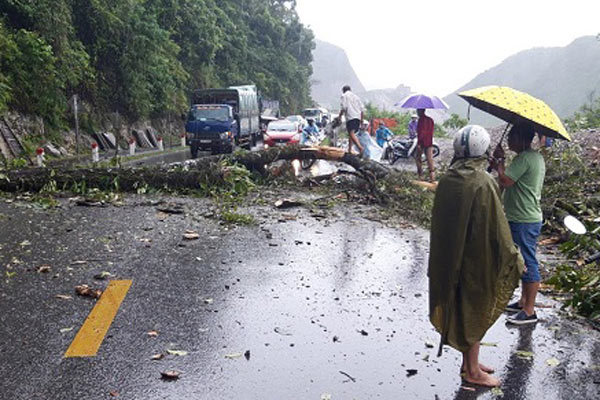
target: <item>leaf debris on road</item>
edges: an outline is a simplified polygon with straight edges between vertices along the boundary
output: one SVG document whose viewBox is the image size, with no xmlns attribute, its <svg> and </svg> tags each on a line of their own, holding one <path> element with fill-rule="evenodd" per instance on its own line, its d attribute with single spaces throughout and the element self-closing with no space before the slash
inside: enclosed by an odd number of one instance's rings
<svg viewBox="0 0 600 400">
<path fill-rule="evenodd" d="M 340 370 L 339 373 L 349 378 L 352 382 L 356 382 L 356 378 L 352 377 L 352 376 L 345 372 Z"/>
<path fill-rule="evenodd" d="M 162 378 L 166 380 L 175 380 L 179 379 L 181 373 L 175 370 L 168 370 L 161 372 L 161 374 Z"/>
</svg>

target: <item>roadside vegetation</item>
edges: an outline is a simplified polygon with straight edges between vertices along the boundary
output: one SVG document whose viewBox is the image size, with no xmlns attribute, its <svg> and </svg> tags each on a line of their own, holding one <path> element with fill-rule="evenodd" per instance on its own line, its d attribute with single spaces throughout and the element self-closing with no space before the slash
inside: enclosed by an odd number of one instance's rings
<svg viewBox="0 0 600 400">
<path fill-rule="evenodd" d="M 600 125 L 600 101 L 596 101 L 593 106 L 586 105 L 567 122 L 571 130 L 577 129 L 574 139 L 574 143 L 556 142 L 546 155 L 547 173 L 542 199 L 545 216 L 549 217 L 544 229 L 550 240 L 559 243 L 558 248 L 565 257 L 566 261 L 557 266 L 547 281 L 557 290 L 567 295 L 565 304 L 581 315 L 587 317 L 600 326 L 600 260 L 591 261 L 592 256 L 600 252 L 600 138 L 597 130 Z M 585 235 L 569 234 L 562 225 L 562 218 L 568 214 L 573 215 L 582 221 L 588 230 Z"/>
<path fill-rule="evenodd" d="M 39 0 L 35 1 L 7 0 L 0 4 L 0 112 L 10 110 L 41 117 L 45 123 L 45 137 L 66 127 L 68 122 L 67 110 L 69 99 L 76 93 L 84 104 L 80 118 L 82 131 L 93 131 L 100 114 L 119 112 L 128 122 L 149 118 L 178 117 L 188 106 L 188 94 L 194 89 L 255 83 L 264 96 L 280 100 L 283 112 L 299 109 L 310 103 L 309 82 L 314 41 L 313 33 L 300 22 L 293 1 L 235 0 L 124 0 L 101 2 L 97 1 Z"/>
</svg>

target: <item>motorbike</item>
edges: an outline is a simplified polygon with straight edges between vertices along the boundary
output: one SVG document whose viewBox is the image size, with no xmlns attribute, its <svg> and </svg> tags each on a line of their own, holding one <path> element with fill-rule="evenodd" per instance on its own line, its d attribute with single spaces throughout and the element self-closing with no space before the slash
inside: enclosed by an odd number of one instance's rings
<svg viewBox="0 0 600 400">
<path fill-rule="evenodd" d="M 407 158 L 414 157 L 417 146 L 417 139 L 396 138 L 388 139 L 384 150 L 384 154 L 383 158 L 388 160 L 392 165 L 402 158 Z M 440 152 L 439 146 L 434 141 L 433 146 L 433 157 L 439 156 Z M 422 161 L 426 160 L 425 154 L 422 154 Z"/>
<path fill-rule="evenodd" d="M 322 131 L 317 134 L 311 134 L 307 135 L 306 140 L 302 145 L 311 146 L 317 146 L 323 141 L 324 137 Z M 317 160 L 313 158 L 309 158 L 307 159 L 301 159 L 301 168 L 304 170 L 309 169 Z"/>
</svg>

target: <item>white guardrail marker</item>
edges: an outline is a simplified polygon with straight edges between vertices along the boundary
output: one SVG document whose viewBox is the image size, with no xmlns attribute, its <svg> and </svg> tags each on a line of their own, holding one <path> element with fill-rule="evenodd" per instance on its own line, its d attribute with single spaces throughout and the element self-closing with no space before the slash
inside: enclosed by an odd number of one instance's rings
<svg viewBox="0 0 600 400">
<path fill-rule="evenodd" d="M 93 142 L 92 145 L 92 161 L 95 163 L 99 162 L 99 151 L 98 144 L 95 142 Z"/>
<path fill-rule="evenodd" d="M 40 147 L 36 149 L 36 158 L 38 167 L 44 167 L 44 163 L 45 159 L 44 158 L 44 154 L 45 152 L 43 148 Z"/>
</svg>

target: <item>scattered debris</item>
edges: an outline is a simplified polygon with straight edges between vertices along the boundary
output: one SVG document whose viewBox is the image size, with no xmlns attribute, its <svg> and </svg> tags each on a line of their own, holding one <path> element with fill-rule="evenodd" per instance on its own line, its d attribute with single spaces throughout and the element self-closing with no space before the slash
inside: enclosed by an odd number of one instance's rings
<svg viewBox="0 0 600 400">
<path fill-rule="evenodd" d="M 154 330 L 147 332 L 147 335 L 150 337 L 157 337 L 158 335 L 158 331 Z"/>
<path fill-rule="evenodd" d="M 71 265 L 81 265 L 86 264 L 89 262 L 85 260 L 77 260 L 72 262 L 71 261 Z"/>
<path fill-rule="evenodd" d="M 546 364 L 551 367 L 555 367 L 559 365 L 560 363 L 560 361 L 554 357 L 547 360 L 546 359 Z"/>
<path fill-rule="evenodd" d="M 495 387 L 491 389 L 491 393 L 496 396 L 499 397 L 503 397 L 504 395 L 503 391 L 498 387 Z"/>
<path fill-rule="evenodd" d="M 426 347 L 429 348 L 434 348 L 435 346 L 435 344 L 434 343 L 430 341 L 426 341 L 425 344 Z"/>
<path fill-rule="evenodd" d="M 116 391 L 113 391 L 109 392 L 109 395 L 112 397 L 118 397 L 119 395 L 120 394 Z"/>
<path fill-rule="evenodd" d="M 151 360 L 160 360 L 164 358 L 164 354 L 162 353 L 158 353 L 160 354 L 155 354 L 151 356 Z"/>
<path fill-rule="evenodd" d="M 31 244 L 32 243 L 28 240 L 25 240 L 19 244 L 22 247 L 30 246 Z"/>
<path fill-rule="evenodd" d="M 44 265 L 39 266 L 37 270 L 38 273 L 47 273 L 51 271 L 51 266 L 49 265 L 44 264 Z"/>
<path fill-rule="evenodd" d="M 188 352 L 187 351 L 179 350 L 169 350 L 168 348 L 167 352 L 168 354 L 178 356 L 184 356 L 188 354 Z"/>
<path fill-rule="evenodd" d="M 226 354 L 224 357 L 228 359 L 235 359 L 240 358 L 244 355 L 241 353 L 233 353 L 229 354 Z"/>
<path fill-rule="evenodd" d="M 333 341 L 334 343 L 339 342 L 340 342 L 339 337 L 337 336 L 333 336 Z"/>
<path fill-rule="evenodd" d="M 70 327 L 68 328 L 63 328 L 59 330 L 61 332 L 59 333 L 64 333 L 72 331 L 74 328 L 75 327 Z"/>
<path fill-rule="evenodd" d="M 292 334 L 288 332 L 281 330 L 281 328 L 277 327 L 275 327 L 274 330 L 274 332 L 284 336 L 292 336 Z"/>
<path fill-rule="evenodd" d="M 250 356 L 251 356 L 250 350 L 248 350 L 244 353 L 244 357 L 247 358 L 245 359 L 249 361 L 250 360 Z"/>
<path fill-rule="evenodd" d="M 94 289 L 87 285 L 87 284 L 83 284 L 75 287 L 75 290 L 78 295 L 85 297 L 90 297 L 98 299 L 102 294 L 102 290 L 98 289 Z"/>
<path fill-rule="evenodd" d="M 362 335 L 364 336 L 368 336 L 368 332 L 363 329 L 359 330 L 356 331 L 358 332 Z"/>
<path fill-rule="evenodd" d="M 419 372 L 418 371 L 417 369 L 406 369 L 407 375 L 405 376 L 410 377 L 415 375 Z"/>
<path fill-rule="evenodd" d="M 517 357 L 526 360 L 533 360 L 534 353 L 529 351 L 518 350 L 516 353 Z"/>
<path fill-rule="evenodd" d="M 60 294 L 55 296 L 55 298 L 61 299 L 64 300 L 68 300 L 73 299 L 73 297 L 69 295 L 64 295 Z"/>
<path fill-rule="evenodd" d="M 109 272 L 105 271 L 103 271 L 98 274 L 94 275 L 94 279 L 99 280 L 104 280 L 110 277 L 111 277 L 115 276 Z"/>
<path fill-rule="evenodd" d="M 476 389 L 472 387 L 464 386 L 464 385 L 460 387 L 461 389 L 474 392 L 475 390 L 476 392 Z"/>
<path fill-rule="evenodd" d="M 352 377 L 352 376 L 345 372 L 340 370 L 339 373 L 349 378 L 352 382 L 356 382 L 356 378 Z"/>
<path fill-rule="evenodd" d="M 156 210 L 166 214 L 183 214 L 184 212 L 184 208 L 182 204 L 172 203 L 168 203 L 163 205 L 156 207 Z"/>
<path fill-rule="evenodd" d="M 175 380 L 179 379 L 181 373 L 175 370 L 168 370 L 166 371 L 161 372 L 162 379 L 169 380 Z"/>
<path fill-rule="evenodd" d="M 300 206 L 303 204 L 301 201 L 293 200 L 289 199 L 285 198 L 287 199 L 283 199 L 277 200 L 274 204 L 276 208 L 281 209 L 285 209 Z"/>
<path fill-rule="evenodd" d="M 323 393 L 320 398 L 320 400 L 331 400 L 331 394 L 325 393 Z"/>
<path fill-rule="evenodd" d="M 186 230 L 186 231 L 183 236 L 184 239 L 189 240 L 196 240 L 200 238 L 200 236 L 197 232 L 190 230 Z"/>
<path fill-rule="evenodd" d="M 212 298 L 207 298 L 203 300 L 205 304 L 210 305 L 214 303 L 214 299 Z"/>
<path fill-rule="evenodd" d="M 76 198 L 74 203 L 78 206 L 93 207 L 107 207 L 108 205 L 106 202 L 102 201 L 98 201 L 90 199 L 84 198 Z"/>
<path fill-rule="evenodd" d="M 481 342 L 480 345 L 483 346 L 494 347 L 498 347 L 498 343 L 494 342 Z"/>
</svg>

